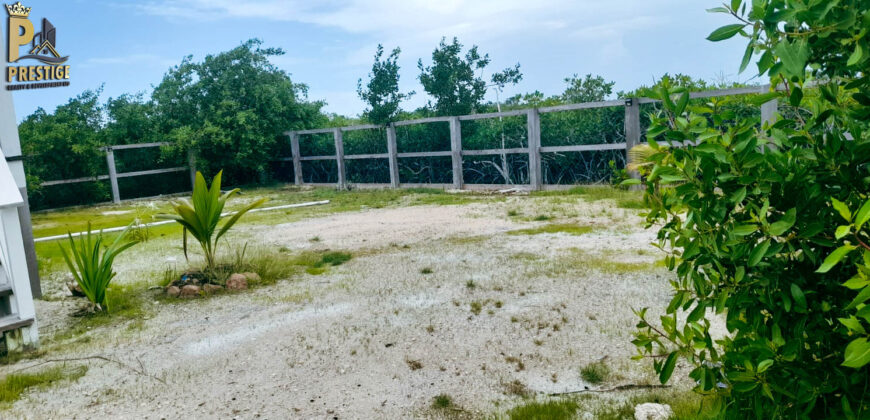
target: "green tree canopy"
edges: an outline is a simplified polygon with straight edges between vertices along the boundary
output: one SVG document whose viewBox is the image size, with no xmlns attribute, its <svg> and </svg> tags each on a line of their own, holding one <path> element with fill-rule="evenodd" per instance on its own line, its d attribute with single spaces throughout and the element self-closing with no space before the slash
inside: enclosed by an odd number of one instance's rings
<svg viewBox="0 0 870 420">
<path fill-rule="evenodd" d="M 399 92 L 399 66 L 397 62 L 401 49 L 397 47 L 391 52 L 387 58 L 383 59 L 384 49 L 380 43 L 374 57 L 374 61 L 367 84 L 363 88 L 362 79 L 358 80 L 357 92 L 359 96 L 368 106 L 363 115 L 370 122 L 383 125 L 395 120 L 400 110 L 400 103 L 414 94 L 414 92 L 404 93 Z"/>
<path fill-rule="evenodd" d="M 270 63 L 269 58 L 285 54 L 280 48 L 261 48 L 262 42 L 254 38 L 229 51 L 214 55 L 209 55 L 201 62 L 193 62 L 191 57 L 185 58 L 180 65 L 172 67 L 152 94 L 159 130 L 180 149 L 193 149 L 196 153 L 200 169 L 207 173 L 217 173 L 221 168 L 231 184 L 262 180 L 269 161 L 281 143 L 284 131 L 312 127 L 324 124 L 326 120 L 319 111 L 324 103 L 317 101 L 307 102 L 307 85 L 292 82 L 288 74 Z"/>
<path fill-rule="evenodd" d="M 422 59 L 418 61 L 418 67 L 420 71 L 419 79 L 425 90 L 436 102 L 431 106 L 438 115 L 458 115 L 469 114 L 476 110 L 483 99 L 487 89 L 487 82 L 475 72 L 484 70 L 491 62 L 488 54 L 480 54 L 476 45 L 472 47 L 461 57 L 463 46 L 455 36 L 450 44 L 446 44 L 446 38 L 442 38 L 440 45 L 432 52 L 432 65 L 424 66 Z M 491 80 L 494 86 L 502 87 L 507 84 L 517 83 L 522 77 L 518 64 L 493 75 Z"/>
</svg>

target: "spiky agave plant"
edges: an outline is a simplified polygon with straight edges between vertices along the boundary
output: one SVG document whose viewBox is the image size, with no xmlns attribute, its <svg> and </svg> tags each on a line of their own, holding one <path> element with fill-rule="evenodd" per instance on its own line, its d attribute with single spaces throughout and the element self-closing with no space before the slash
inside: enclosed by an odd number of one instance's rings
<svg viewBox="0 0 870 420">
<path fill-rule="evenodd" d="M 96 305 L 99 309 L 108 311 L 107 290 L 110 283 L 116 274 L 113 270 L 113 262 L 117 255 L 136 244 L 137 240 L 124 241 L 132 225 L 128 225 L 109 246 L 102 250 L 103 239 L 102 232 L 93 236 L 91 229 L 92 224 L 88 223 L 87 235 L 80 235 L 78 242 L 73 238 L 72 234 L 68 232 L 69 242 L 69 251 L 64 246 L 60 246 L 64 258 L 73 276 L 88 299 Z"/>
<path fill-rule="evenodd" d="M 218 229 L 218 224 L 224 215 L 223 211 L 226 201 L 241 190 L 237 188 L 220 195 L 222 170 L 214 177 L 209 189 L 202 174 L 197 172 L 191 200 L 180 199 L 171 203 L 177 214 L 161 214 L 156 217 L 163 219 L 174 220 L 183 226 L 183 246 L 185 258 L 188 258 L 187 241 L 188 232 L 200 243 L 206 260 L 206 267 L 209 272 L 214 272 L 215 266 L 216 248 L 219 240 L 239 219 L 243 215 L 252 209 L 261 205 L 265 202 L 265 198 L 256 201 L 237 211 Z"/>
</svg>

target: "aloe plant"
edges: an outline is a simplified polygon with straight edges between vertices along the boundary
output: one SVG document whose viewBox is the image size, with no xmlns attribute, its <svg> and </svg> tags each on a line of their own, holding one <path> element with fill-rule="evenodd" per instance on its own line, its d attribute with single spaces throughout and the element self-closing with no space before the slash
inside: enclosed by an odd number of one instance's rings
<svg viewBox="0 0 870 420">
<path fill-rule="evenodd" d="M 107 247 L 103 251 L 102 247 L 103 241 L 102 232 L 93 236 L 89 222 L 86 235 L 81 235 L 77 242 L 69 232 L 69 251 L 64 246 L 60 246 L 64 259 L 76 281 L 88 299 L 96 305 L 99 309 L 108 311 L 107 290 L 110 283 L 116 274 L 113 270 L 113 262 L 117 255 L 136 244 L 137 240 L 124 241 L 132 225 L 128 225 L 126 229 Z"/>
<path fill-rule="evenodd" d="M 252 209 L 264 203 L 266 199 L 258 200 L 237 211 L 218 229 L 218 224 L 224 215 L 223 211 L 225 204 L 229 198 L 241 190 L 237 188 L 220 195 L 222 170 L 213 178 L 210 189 L 202 174 L 197 172 L 191 200 L 183 199 L 172 202 L 172 206 L 177 214 L 161 214 L 156 217 L 163 219 L 174 220 L 183 226 L 183 246 L 185 258 L 188 258 L 187 241 L 188 232 L 200 243 L 206 260 L 206 265 L 209 272 L 214 272 L 216 251 L 218 241 L 239 219 L 243 215 Z"/>
</svg>

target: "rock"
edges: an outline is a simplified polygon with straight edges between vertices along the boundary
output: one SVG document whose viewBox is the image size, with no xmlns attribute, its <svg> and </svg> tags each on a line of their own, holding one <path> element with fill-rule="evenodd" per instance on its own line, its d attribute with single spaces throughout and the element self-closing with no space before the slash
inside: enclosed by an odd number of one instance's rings
<svg viewBox="0 0 870 420">
<path fill-rule="evenodd" d="M 199 286 L 191 285 L 186 285 L 181 288 L 180 295 L 181 298 L 188 298 L 199 297 L 201 289 Z"/>
<path fill-rule="evenodd" d="M 246 279 L 248 281 L 254 283 L 261 281 L 261 277 L 256 273 L 252 272 L 243 272 L 245 273 L 241 273 Z"/>
<path fill-rule="evenodd" d="M 670 406 L 666 404 L 644 403 L 645 404 L 640 404 L 635 407 L 635 415 L 634 413 L 635 420 L 667 420 L 673 416 L 673 412 Z"/>
<path fill-rule="evenodd" d="M 229 278 L 226 283 L 226 288 L 229 290 L 240 290 L 247 289 L 247 278 L 243 274 L 237 273 L 233 273 Z"/>
<path fill-rule="evenodd" d="M 171 297 L 177 297 L 180 295 L 181 291 L 180 287 L 174 286 L 170 286 L 166 288 L 166 294 Z"/>
<path fill-rule="evenodd" d="M 216 293 L 224 289 L 222 286 L 213 284 L 205 284 L 202 288 L 203 291 L 207 294 L 211 294 Z"/>
<path fill-rule="evenodd" d="M 69 283 L 67 286 L 73 296 L 78 297 L 86 297 L 86 295 L 81 287 L 78 283 Z"/>
</svg>

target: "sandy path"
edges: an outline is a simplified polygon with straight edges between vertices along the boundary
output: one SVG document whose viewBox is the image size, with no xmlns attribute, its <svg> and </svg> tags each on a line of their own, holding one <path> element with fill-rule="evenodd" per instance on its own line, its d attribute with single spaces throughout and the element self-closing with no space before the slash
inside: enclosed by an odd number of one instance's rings
<svg viewBox="0 0 870 420">
<path fill-rule="evenodd" d="M 510 221 L 504 208 L 533 208 L 541 204 L 528 198 L 501 203 L 383 209 L 334 215 L 275 226 L 252 227 L 246 234 L 263 242 L 295 249 L 315 247 L 367 251 L 321 276 L 308 275 L 249 292 L 175 304 L 164 304 L 141 329 L 109 327 L 90 333 L 91 343 L 56 357 L 104 354 L 144 368 L 148 373 L 164 378 L 167 384 L 108 365 L 91 362 L 88 374 L 74 383 L 30 393 L 1 417 L 20 418 L 389 418 L 430 417 L 437 414 L 429 408 L 435 395 L 448 394 L 468 413 L 493 413 L 497 404 L 510 406 L 518 397 L 506 394 L 505 384 L 518 380 L 533 392 L 556 392 L 583 388 L 578 367 L 605 356 L 620 373 L 617 381 L 632 381 L 648 376 L 648 371 L 627 359 L 635 352 L 629 341 L 635 319 L 629 306 L 665 306 L 667 299 L 666 274 L 656 269 L 617 275 L 584 268 L 582 255 L 600 259 L 601 252 L 623 261 L 652 263 L 657 257 L 647 251 L 651 235 L 639 229 L 636 216 L 602 211 L 606 204 L 570 204 L 582 208 L 572 220 L 582 223 L 604 225 L 616 217 L 626 218 L 619 230 L 602 230 L 578 237 L 564 234 L 506 235 L 506 231 L 530 225 Z M 62 302 L 39 302 L 40 317 L 65 316 Z M 471 312 L 475 302 L 482 306 L 478 314 Z"/>
</svg>

